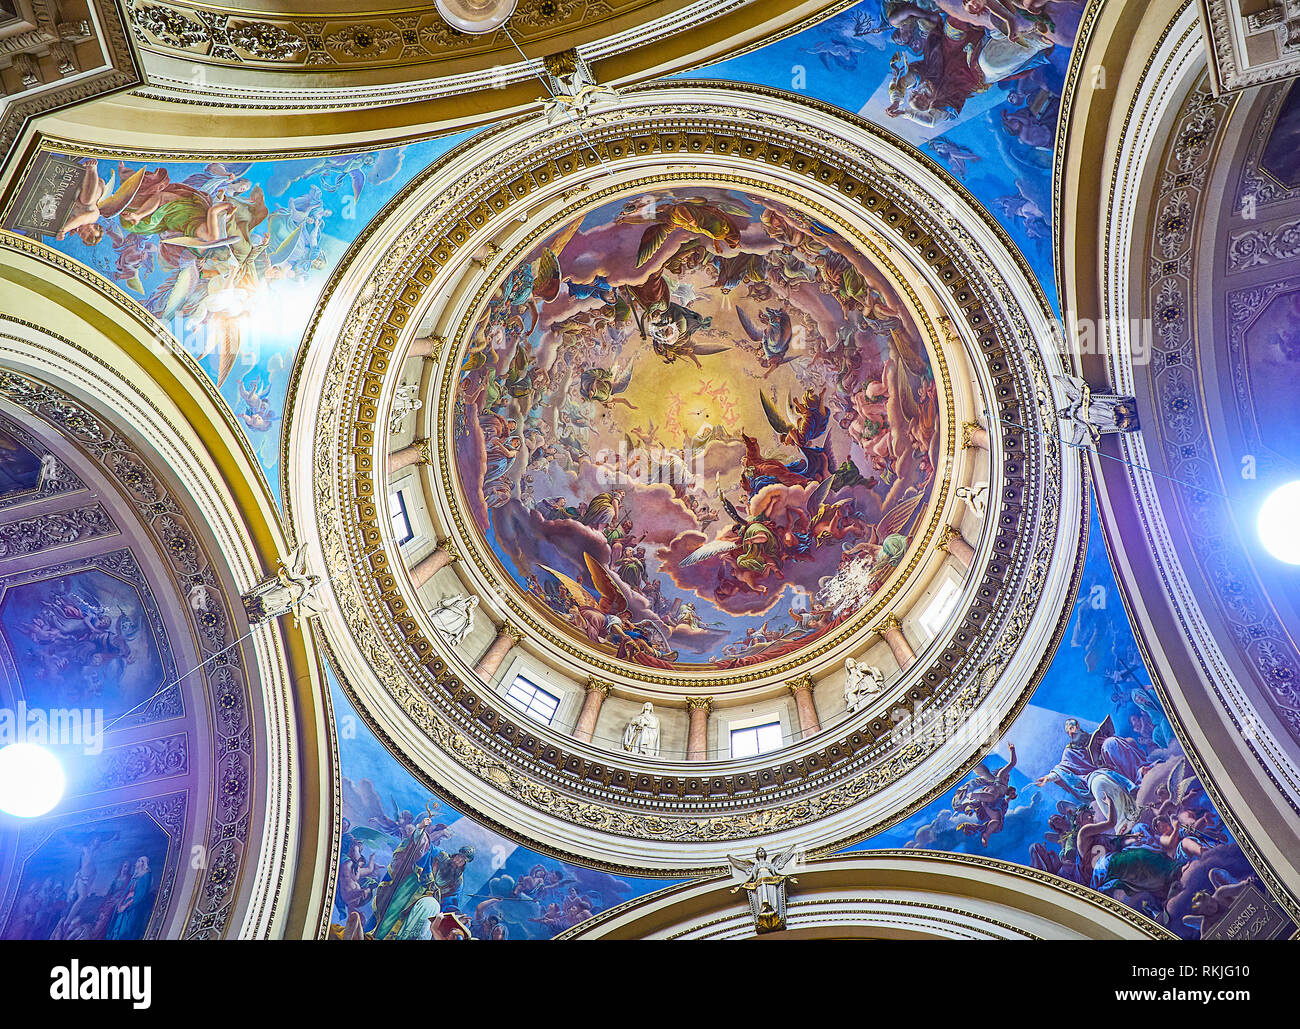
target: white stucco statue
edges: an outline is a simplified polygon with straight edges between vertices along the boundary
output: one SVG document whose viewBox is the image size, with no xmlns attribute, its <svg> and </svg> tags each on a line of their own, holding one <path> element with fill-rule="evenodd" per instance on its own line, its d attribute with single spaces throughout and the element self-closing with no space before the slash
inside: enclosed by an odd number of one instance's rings
<svg viewBox="0 0 1300 1029">
<path fill-rule="evenodd" d="M 955 491 L 955 496 L 964 502 L 968 509 L 974 513 L 981 520 L 986 518 L 989 488 L 989 483 L 985 481 L 974 482 L 971 486 L 960 486 Z"/>
<path fill-rule="evenodd" d="M 1135 397 L 1124 395 L 1094 393 L 1085 380 L 1072 376 L 1058 374 L 1055 378 L 1065 394 L 1066 404 L 1058 410 L 1058 417 L 1062 423 L 1062 438 L 1075 445 L 1089 446 L 1098 443 L 1102 434 L 1139 431 L 1140 423 Z"/>
<path fill-rule="evenodd" d="M 786 928 L 787 894 L 787 883 L 798 883 L 797 878 L 784 873 L 783 869 L 796 854 L 796 844 L 769 859 L 764 847 L 757 848 L 753 859 L 740 859 L 728 854 L 727 859 L 734 870 L 735 878 L 744 878 L 729 891 L 734 894 L 742 889 L 747 893 L 757 934 Z"/>
<path fill-rule="evenodd" d="M 402 432 L 408 416 L 421 409 L 423 400 L 419 397 L 419 383 L 400 383 L 397 388 L 390 412 L 390 433 L 394 435 Z"/>
<path fill-rule="evenodd" d="M 856 713 L 875 695 L 880 693 L 884 687 L 884 679 L 881 670 L 874 666 L 869 666 L 851 657 L 845 659 L 845 673 L 844 698 L 849 713 Z"/>
<path fill-rule="evenodd" d="M 659 756 L 660 740 L 660 722 L 654 712 L 652 703 L 646 702 L 638 715 L 629 722 L 625 729 L 622 744 L 625 751 L 646 756 L 655 757 Z"/>
<path fill-rule="evenodd" d="M 275 575 L 261 581 L 242 597 L 250 623 L 256 625 L 291 613 L 296 623 L 320 615 L 322 607 L 317 597 L 321 576 L 308 573 L 307 544 L 301 544 L 286 561 L 279 562 Z M 190 598 L 191 604 L 196 603 L 192 590 Z"/>
<path fill-rule="evenodd" d="M 436 629 L 454 646 L 459 646 L 473 629 L 473 612 L 479 602 L 478 596 L 460 594 L 443 597 L 430 612 L 431 619 Z"/>
</svg>

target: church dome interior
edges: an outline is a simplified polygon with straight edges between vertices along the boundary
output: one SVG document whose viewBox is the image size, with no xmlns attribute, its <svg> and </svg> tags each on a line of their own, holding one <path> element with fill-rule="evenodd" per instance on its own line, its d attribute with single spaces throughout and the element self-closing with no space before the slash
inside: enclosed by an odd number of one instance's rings
<svg viewBox="0 0 1300 1029">
<path fill-rule="evenodd" d="M 377 5 L 292 0 L 0 0 L 0 938 L 8 940 L 1277 940 L 1300 938 L 1300 415 L 1300 19 L 1289 0 L 443 0 Z"/>
</svg>

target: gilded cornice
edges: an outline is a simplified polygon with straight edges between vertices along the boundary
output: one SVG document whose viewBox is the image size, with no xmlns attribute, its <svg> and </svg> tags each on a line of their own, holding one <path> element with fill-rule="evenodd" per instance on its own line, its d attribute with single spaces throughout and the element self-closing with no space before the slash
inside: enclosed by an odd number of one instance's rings
<svg viewBox="0 0 1300 1029">
<path fill-rule="evenodd" d="M 787 121 L 794 109 L 775 94 L 690 85 L 635 93 L 637 104 L 586 121 L 586 137 L 607 162 L 688 162 L 722 155 L 736 169 L 763 168 L 808 185 L 809 195 L 833 191 L 889 233 L 944 289 L 947 303 L 989 367 L 1001 420 L 992 428 L 996 446 L 1012 456 L 988 556 L 998 570 L 983 579 L 977 603 L 956 621 L 956 637 L 929 650 L 907 675 L 908 704 L 922 701 L 952 716 L 904 741 L 885 712 L 845 724 L 778 755 L 778 764 L 742 773 L 634 764 L 635 757 L 592 749 L 520 721 L 488 695 L 465 666 L 425 629 L 385 545 L 377 500 L 384 483 L 376 474 L 386 374 L 419 330 L 438 285 L 516 214 L 582 188 L 598 167 L 584 144 L 563 127 L 532 131 L 510 125 L 449 155 L 407 190 L 403 226 L 362 269 L 347 266 L 368 243 L 360 239 L 335 278 L 367 283 L 355 298 L 325 296 L 310 333 L 327 332 L 312 389 L 304 394 L 297 370 L 291 401 L 320 398 L 308 423 L 296 412 L 292 423 L 315 437 L 290 447 L 312 452 L 312 496 L 291 486 L 293 518 L 311 515 L 338 604 L 327 628 L 342 656 L 341 675 L 363 708 L 383 709 L 402 739 L 415 732 L 432 742 L 440 782 L 496 822 L 518 805 L 579 834 L 562 849 L 605 854 L 610 836 L 697 844 L 708 853 L 729 841 L 834 819 L 905 779 L 918 764 L 953 743 L 952 732 L 997 695 L 999 714 L 983 711 L 969 752 L 988 744 L 1027 697 L 1065 623 L 1068 608 L 1042 605 L 1077 580 L 1078 548 L 1058 546 L 1058 525 L 1079 539 L 1078 463 L 1063 463 L 1053 435 L 1018 429 L 1053 418 L 1051 382 L 1041 350 L 1015 342 L 1045 339 L 1045 309 L 1035 308 L 1029 280 L 1005 281 L 1020 264 L 1007 248 L 995 261 L 975 239 L 998 239 L 997 231 L 953 216 L 953 200 L 934 197 L 855 140 L 875 136 L 874 149 L 894 144 L 865 125 L 824 111 L 797 124 Z M 840 830 L 840 838 L 880 827 L 876 816 Z M 322 310 L 346 312 L 327 329 L 317 324 Z M 910 798 L 889 808 L 891 820 L 915 808 Z M 951 775 L 925 776 L 927 796 Z M 466 793 L 469 782 L 487 782 L 495 791 Z M 1062 481 L 1072 483 L 1068 508 L 1062 509 Z M 950 418 L 946 428 L 950 453 L 957 428 Z M 428 194 L 415 211 L 411 197 Z"/>
<path fill-rule="evenodd" d="M 431 4 L 396 11 L 389 9 L 364 10 L 352 5 L 345 9 L 293 14 L 165 0 L 125 0 L 130 26 L 142 49 L 202 64 L 315 72 L 424 65 L 497 54 L 517 55 L 505 31 L 481 35 L 466 34 L 451 27 Z M 617 20 L 645 20 L 689 5 L 689 0 L 521 0 L 508 24 L 509 31 L 524 47 L 537 46 L 541 54 L 567 49 L 575 33 L 599 39 L 602 28 Z M 722 10 L 741 5 L 732 0 L 711 5 Z"/>
<path fill-rule="evenodd" d="M 6 36 L 2 47 L 6 63 L 0 85 L 0 166 L 6 166 L 28 122 L 34 118 L 144 83 L 143 74 L 128 32 L 121 0 L 20 0 L 16 4 L 18 15 L 29 28 Z"/>
<path fill-rule="evenodd" d="M 138 101 L 155 102 L 153 114 L 172 125 L 168 104 L 199 105 L 231 113 L 284 109 L 321 115 L 294 126 L 295 135 L 315 134 L 318 145 L 329 135 L 366 133 L 377 124 L 375 109 L 420 103 L 422 107 L 385 114 L 386 138 L 485 124 L 535 106 L 547 91 L 537 77 L 541 58 L 578 47 L 601 81 L 620 86 L 703 67 L 786 36 L 848 8 L 853 0 L 525 0 L 504 30 L 481 36 L 464 35 L 448 28 L 431 4 L 400 11 L 326 7 L 308 16 L 213 8 L 186 0 L 129 0 L 133 30 L 149 65 L 149 84 L 136 92 Z M 128 104 L 119 115 L 132 120 L 149 114 Z M 227 135 L 244 134 L 232 124 Z"/>
</svg>

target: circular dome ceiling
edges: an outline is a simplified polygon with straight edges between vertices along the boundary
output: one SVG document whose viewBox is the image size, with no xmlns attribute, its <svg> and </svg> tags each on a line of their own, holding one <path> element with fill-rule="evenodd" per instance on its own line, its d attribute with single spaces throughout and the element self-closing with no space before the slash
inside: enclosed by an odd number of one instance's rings
<svg viewBox="0 0 1300 1029">
<path fill-rule="evenodd" d="M 455 397 L 453 463 L 470 524 L 534 614 L 579 649 L 647 668 L 717 671 L 791 657 L 811 643 L 831 637 L 886 587 L 915 543 L 939 462 L 939 398 L 923 335 L 889 273 L 825 215 L 744 188 L 646 183 L 563 221 L 503 271 L 467 335 Z"/>
<path fill-rule="evenodd" d="M 718 866 L 746 838 L 829 852 L 904 815 L 953 782 L 1028 697 L 1063 629 L 1078 572 L 1082 503 L 1079 458 L 1056 443 L 1060 365 L 1045 303 L 997 226 L 947 177 L 887 134 L 801 98 L 714 84 L 677 83 L 622 94 L 617 109 L 589 114 L 579 126 L 520 119 L 465 143 L 417 178 L 361 236 L 327 289 L 290 387 L 287 452 L 289 511 L 297 532 L 328 569 L 328 606 L 319 623 L 345 690 L 395 753 L 477 815 L 583 861 L 675 874 Z M 550 677 L 615 722 L 649 701 L 682 731 L 712 702 L 718 718 L 794 696 L 824 702 L 823 718 L 776 752 L 747 758 L 644 756 L 523 716 L 502 697 L 512 669 Z M 845 710 L 845 658 L 890 666 L 888 680 L 867 705 Z M 413 499 L 424 542 L 405 550 L 391 524 L 395 482 Z M 449 631 L 430 612 L 459 597 L 475 599 L 473 639 Z M 892 460 L 872 459 L 883 436 Z"/>
</svg>

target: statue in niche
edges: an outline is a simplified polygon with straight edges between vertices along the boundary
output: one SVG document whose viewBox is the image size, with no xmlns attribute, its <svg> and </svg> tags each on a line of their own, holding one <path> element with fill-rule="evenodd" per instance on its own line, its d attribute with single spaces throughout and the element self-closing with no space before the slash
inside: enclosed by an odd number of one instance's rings
<svg viewBox="0 0 1300 1029">
<path fill-rule="evenodd" d="M 785 929 L 786 923 L 787 899 L 787 883 L 797 883 L 797 878 L 781 872 L 795 854 L 797 846 L 793 845 L 769 860 L 765 848 L 757 847 L 753 860 L 747 861 L 727 854 L 728 861 L 738 875 L 745 879 L 730 890 L 733 894 L 743 889 L 748 895 L 757 934 Z"/>
<path fill-rule="evenodd" d="M 292 614 L 296 623 L 314 617 L 323 610 L 315 597 L 322 577 L 307 573 L 307 544 L 303 544 L 294 551 L 288 563 L 280 562 L 276 574 L 260 582 L 242 598 L 250 623 L 256 625 L 287 614 Z M 192 593 L 190 599 L 191 605 L 196 601 Z"/>
<path fill-rule="evenodd" d="M 856 713 L 874 696 L 880 693 L 884 687 L 884 678 L 880 669 L 850 657 L 845 660 L 845 673 L 844 698 L 849 713 Z"/>
<path fill-rule="evenodd" d="M 622 742 L 623 748 L 627 752 L 650 757 L 658 757 L 660 746 L 660 722 L 654 712 L 652 703 L 646 702 L 638 715 L 629 722 L 625 729 Z"/>
<path fill-rule="evenodd" d="M 964 502 L 967 508 L 982 520 L 986 517 L 989 485 L 988 481 L 980 481 L 968 486 L 958 487 L 955 491 L 955 496 Z"/>
<path fill-rule="evenodd" d="M 393 401 L 390 413 L 390 434 L 397 435 L 403 431 L 408 416 L 422 408 L 422 399 L 418 396 L 419 390 L 419 383 L 400 383 L 397 388 Z"/>
<path fill-rule="evenodd" d="M 472 595 L 458 594 L 443 597 L 430 612 L 432 622 L 435 627 L 452 646 L 459 646 L 473 629 L 473 612 L 479 602 L 479 597 Z"/>
</svg>

